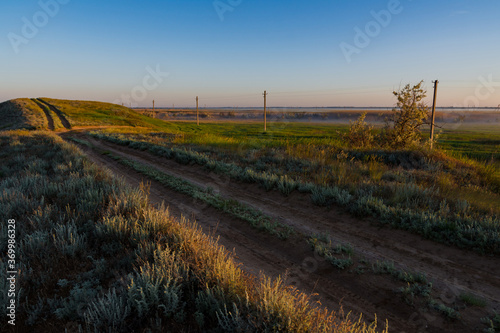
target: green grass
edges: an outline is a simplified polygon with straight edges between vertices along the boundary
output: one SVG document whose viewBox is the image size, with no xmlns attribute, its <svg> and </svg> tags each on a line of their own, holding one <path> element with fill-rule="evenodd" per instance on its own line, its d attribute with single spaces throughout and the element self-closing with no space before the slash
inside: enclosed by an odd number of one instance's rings
<svg viewBox="0 0 500 333">
<path fill-rule="evenodd" d="M 485 307 L 487 303 L 486 302 L 484 299 L 474 295 L 466 293 L 463 293 L 459 295 L 459 299 L 463 301 L 466 305 L 470 306 Z"/>
<path fill-rule="evenodd" d="M 48 129 L 48 122 L 42 110 L 31 100 L 27 98 L 21 98 L 0 103 L 0 124 L 1 122 L 0 130 L 30 129 Z"/>
<path fill-rule="evenodd" d="M 469 125 L 465 124 L 456 129 L 444 130 L 442 134 L 439 137 L 439 147 L 455 156 L 461 157 L 465 157 L 484 162 L 492 161 L 497 162 L 497 166 L 500 167 L 500 124 L 494 125 Z"/>
<path fill-rule="evenodd" d="M 268 124 L 268 131 L 264 133 L 262 124 L 258 123 L 232 122 L 205 122 L 198 126 L 192 122 L 166 122 L 164 129 L 169 133 L 180 135 L 175 142 L 196 145 L 202 145 L 236 150 L 241 144 L 245 148 L 283 147 L 289 145 L 305 144 L 312 145 L 342 145 L 341 134 L 347 132 L 349 128 L 349 124 L 323 124 L 317 123 L 311 124 L 276 121 Z M 444 129 L 438 136 L 438 147 L 451 153 L 483 161 L 493 160 L 500 161 L 500 131 L 497 125 L 471 125 L 465 124 L 457 129 Z"/>
<path fill-rule="evenodd" d="M 142 128 L 147 131 L 156 130 L 170 130 L 171 126 L 167 123 L 163 121 L 142 115 L 128 108 L 119 105 L 101 102 L 85 101 L 63 100 L 47 98 L 38 99 L 45 101 L 53 105 L 60 110 L 62 114 L 66 117 L 72 127 L 89 126 L 124 126 Z M 48 129 L 48 123 L 42 108 L 46 109 L 53 117 L 55 130 L 64 128 L 56 114 L 43 104 L 39 106 L 32 100 L 24 98 L 8 101 L 0 104 L 0 122 L 6 124 L 0 130 L 21 129 Z"/>
<path fill-rule="evenodd" d="M 339 269 L 343 270 L 352 266 L 353 264 L 352 256 L 354 255 L 354 251 L 350 245 L 338 244 L 334 246 L 329 236 L 327 235 L 314 235 L 309 237 L 307 241 L 314 251 L 316 253 L 320 256 L 325 258 L 330 264 Z"/>
<path fill-rule="evenodd" d="M 108 103 L 87 101 L 62 100 L 47 98 L 40 98 L 43 100 L 55 106 L 65 115 L 72 126 L 120 126 L 143 127 L 161 129 L 166 127 L 164 122 L 137 113 L 129 108 L 114 104 Z"/>
<path fill-rule="evenodd" d="M 160 120 L 148 117 L 140 114 L 126 107 L 120 105 L 100 102 L 84 101 L 62 100 L 47 98 L 40 98 L 43 100 L 55 106 L 65 115 L 72 126 L 119 126 L 142 127 L 159 130 L 167 128 L 166 123 Z"/>
</svg>

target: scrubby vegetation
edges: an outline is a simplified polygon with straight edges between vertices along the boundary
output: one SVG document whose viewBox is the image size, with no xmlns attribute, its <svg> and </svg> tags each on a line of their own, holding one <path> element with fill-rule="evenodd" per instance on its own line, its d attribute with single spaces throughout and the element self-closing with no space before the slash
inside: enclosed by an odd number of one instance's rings
<svg viewBox="0 0 500 333">
<path fill-rule="evenodd" d="M 202 188 L 177 177 L 166 174 L 156 169 L 125 158 L 114 156 L 110 156 L 121 163 L 130 167 L 156 181 L 180 193 L 185 194 L 193 198 L 220 210 L 233 216 L 249 223 L 253 227 L 259 230 L 265 231 L 282 239 L 286 239 L 294 233 L 294 228 L 275 221 L 270 217 L 251 207 L 233 199 L 227 199 L 216 193 L 211 188 Z"/>
<path fill-rule="evenodd" d="M 494 313 L 491 317 L 487 317 L 482 319 L 482 322 L 488 326 L 488 328 L 483 330 L 485 331 L 483 332 L 489 333 L 493 333 L 500 332 L 500 314 L 496 313 Z"/>
<path fill-rule="evenodd" d="M 370 125 L 365 122 L 366 115 L 366 111 L 365 113 L 361 114 L 359 118 L 355 122 L 350 121 L 350 127 L 348 132 L 343 134 L 343 138 L 349 146 L 354 147 L 371 147 L 374 143 L 375 138 L 374 127 Z"/>
<path fill-rule="evenodd" d="M 422 140 L 421 136 L 420 129 L 429 116 L 429 109 L 422 100 L 426 97 L 426 91 L 422 88 L 423 82 L 422 81 L 412 87 L 409 83 L 401 90 L 392 92 L 397 99 L 397 105 L 382 134 L 382 140 L 385 145 L 394 148 L 414 147 L 420 145 Z"/>
<path fill-rule="evenodd" d="M 81 332 L 194 331 L 241 332 L 245 331 L 344 332 L 373 332 L 375 324 L 368 327 L 361 321 L 330 312 L 312 303 L 309 297 L 277 280 L 249 277 L 235 264 L 228 252 L 191 222 L 172 218 L 165 209 L 157 210 L 149 207 L 146 188 L 132 189 L 88 161 L 76 147 L 51 134 L 36 132 L 5 132 L 0 135 L 0 207 L 1 289 L 6 290 L 7 219 L 16 219 L 16 267 L 18 271 L 16 290 L 16 329 L 26 331 Z M 0 304 L 5 319 L 7 294 L 2 292 Z M 2 321 L 1 331 L 8 331 L 7 321 Z"/>
<path fill-rule="evenodd" d="M 352 257 L 354 253 L 352 247 L 348 245 L 340 244 L 333 245 L 331 239 L 326 235 L 314 235 L 308 239 L 308 243 L 310 244 L 312 248 L 319 256 L 323 257 L 331 264 L 335 267 L 339 269 L 343 270 L 352 266 L 353 262 Z"/>
<path fill-rule="evenodd" d="M 350 149 L 334 144 L 328 146 L 302 143 L 267 147 L 265 143 L 258 149 L 232 147 L 231 141 L 225 146 L 219 143 L 204 145 L 198 143 L 199 138 L 195 139 L 196 144 L 189 143 L 188 139 L 179 135 L 149 134 L 126 135 L 109 133 L 94 133 L 94 137 L 173 159 L 182 164 L 197 163 L 216 173 L 227 175 L 238 180 L 257 183 L 267 190 L 277 189 L 288 195 L 295 190 L 305 193 L 310 193 L 312 202 L 320 206 L 338 205 L 359 216 L 374 216 L 381 222 L 417 233 L 433 240 L 486 253 L 500 253 L 499 220 L 500 208 L 500 174 L 496 168 L 482 165 L 470 160 L 453 158 L 440 151 L 415 150 L 370 150 Z M 274 144 L 270 139 L 267 144 Z"/>
</svg>

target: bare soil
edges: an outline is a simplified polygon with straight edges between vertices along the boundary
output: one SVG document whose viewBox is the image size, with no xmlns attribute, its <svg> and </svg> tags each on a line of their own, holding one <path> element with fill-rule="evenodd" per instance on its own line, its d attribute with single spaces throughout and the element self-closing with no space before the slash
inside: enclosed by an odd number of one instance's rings
<svg viewBox="0 0 500 333">
<path fill-rule="evenodd" d="M 196 165 L 184 165 L 144 152 L 87 137 L 83 131 L 74 130 L 61 133 L 62 138 L 74 137 L 90 141 L 95 148 L 81 147 L 91 160 L 109 169 L 115 174 L 122 177 L 132 186 L 138 186 L 142 183 L 150 182 L 150 200 L 153 205 L 166 204 L 173 215 L 178 216 L 182 215 L 195 219 L 204 231 L 218 237 L 221 245 L 234 252 L 243 269 L 257 275 L 262 272 L 271 277 L 286 276 L 288 283 L 307 293 L 316 293 L 315 299 L 332 310 L 338 310 L 341 304 L 346 312 L 352 311 L 353 315 L 362 314 L 367 321 L 375 320 L 375 313 L 381 327 L 387 319 L 390 332 L 478 332 L 485 328 L 480 319 L 500 309 L 500 261 L 498 257 L 483 255 L 436 243 L 405 231 L 390 228 L 372 219 L 361 219 L 353 217 L 338 207 L 320 208 L 313 205 L 308 195 L 295 192 L 287 197 L 276 191 L 266 191 L 254 184 L 241 183 L 206 171 L 203 167 Z M 167 188 L 160 184 L 102 154 L 103 150 L 136 161 L 204 187 L 210 186 L 225 197 L 237 200 L 255 208 L 285 224 L 292 226 L 301 234 L 284 241 L 251 228 L 249 224 Z M 422 303 L 407 304 L 398 290 L 406 285 L 386 275 L 377 275 L 372 272 L 370 264 L 378 261 L 393 261 L 397 268 L 424 273 L 433 284 L 434 298 L 446 306 L 459 308 L 461 317 L 455 321 L 446 317 Z M 303 234 L 328 232 L 337 242 L 352 244 L 355 254 L 355 265 L 343 271 L 333 267 L 322 258 L 313 253 Z M 475 295 L 487 301 L 487 307 L 465 307 L 458 297 L 465 293 Z"/>
<path fill-rule="evenodd" d="M 44 113 L 47 119 L 48 123 L 48 129 L 52 131 L 54 131 L 55 127 L 54 125 L 54 121 L 52 117 L 49 112 L 44 108 L 42 103 L 37 100 L 33 100 Z"/>
</svg>

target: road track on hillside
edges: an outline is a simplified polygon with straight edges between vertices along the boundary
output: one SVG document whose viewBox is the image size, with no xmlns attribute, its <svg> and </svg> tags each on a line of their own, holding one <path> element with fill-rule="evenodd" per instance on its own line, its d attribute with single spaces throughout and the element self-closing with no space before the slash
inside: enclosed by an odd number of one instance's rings
<svg viewBox="0 0 500 333">
<path fill-rule="evenodd" d="M 61 122 L 62 125 L 67 129 L 71 129 L 72 126 L 71 125 L 64 115 L 58 108 L 42 99 L 38 98 L 36 101 L 40 103 L 42 103 L 47 106 L 50 110 L 54 112 Z"/>
<path fill-rule="evenodd" d="M 50 131 L 54 131 L 55 127 L 54 125 L 54 121 L 51 115 L 50 116 L 50 111 L 39 101 L 36 99 L 32 99 L 43 112 L 45 115 L 48 122 L 48 128 Z"/>
<path fill-rule="evenodd" d="M 163 172 L 186 180 L 202 187 L 210 186 L 226 197 L 232 198 L 260 210 L 265 213 L 305 234 L 328 232 L 336 241 L 352 244 L 356 254 L 372 262 L 379 260 L 393 260 L 400 268 L 425 273 L 433 283 L 435 290 L 442 290 L 441 299 L 445 304 L 463 293 L 471 293 L 487 300 L 497 312 L 500 295 L 500 262 L 498 257 L 489 257 L 432 242 L 404 231 L 389 228 L 369 219 L 355 219 L 338 208 L 326 209 L 313 206 L 308 196 L 295 192 L 287 198 L 276 191 L 267 192 L 255 185 L 242 183 L 209 173 L 198 165 L 184 165 L 140 151 L 91 138 L 79 131 L 68 131 L 62 137 L 75 137 L 89 141 L 95 148 L 81 147 L 93 161 L 108 168 L 115 174 L 123 177 L 131 185 L 138 186 L 146 177 L 102 154 L 102 150 L 153 167 Z M 257 274 L 261 271 L 273 277 L 287 273 L 290 281 L 304 292 L 317 292 L 323 305 L 337 310 L 340 299 L 346 310 L 364 314 L 370 320 L 377 314 L 379 321 L 388 319 L 391 332 L 413 332 L 422 329 L 427 332 L 467 332 L 479 327 L 476 310 L 464 309 L 461 321 L 451 322 L 435 314 L 406 305 L 394 291 L 400 284 L 385 277 L 372 274 L 354 274 L 337 270 L 320 258 L 316 257 L 304 240 L 294 240 L 282 241 L 251 228 L 248 224 L 210 207 L 201 205 L 189 197 L 168 189 L 152 180 L 150 194 L 150 202 L 157 205 L 165 201 L 173 215 L 193 217 L 204 230 L 220 238 L 220 243 L 230 250 L 234 249 L 237 257 L 247 271 Z"/>
</svg>

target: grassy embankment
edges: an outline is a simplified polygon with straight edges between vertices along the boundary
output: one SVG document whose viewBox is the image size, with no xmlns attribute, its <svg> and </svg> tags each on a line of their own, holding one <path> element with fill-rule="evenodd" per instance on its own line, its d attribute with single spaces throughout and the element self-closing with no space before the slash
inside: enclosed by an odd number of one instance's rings
<svg viewBox="0 0 500 333">
<path fill-rule="evenodd" d="M 114 104 L 108 103 L 88 101 L 84 101 L 62 100 L 46 98 L 40 98 L 58 108 L 67 118 L 73 127 L 92 126 L 119 126 L 142 127 L 152 129 L 161 130 L 168 127 L 163 121 L 139 114 L 126 107 Z"/>
<path fill-rule="evenodd" d="M 26 98 L 19 98 L 21 99 L 12 100 L 0 103 L 0 121 L 1 119 L 0 130 L 30 129 L 48 129 L 48 122 L 42 110 L 37 105 L 37 104 L 30 99 Z"/>
<path fill-rule="evenodd" d="M 64 128 L 57 114 L 41 101 L 47 102 L 56 107 L 68 121 L 71 127 L 108 126 L 122 126 L 153 129 L 159 131 L 168 129 L 168 125 L 164 122 L 160 120 L 151 118 L 137 113 L 125 107 L 119 105 L 99 102 L 64 100 L 45 98 L 32 99 L 24 98 L 20 98 L 0 103 L 0 118 L 3 122 L 0 126 L 0 130 L 31 129 L 49 130 L 49 122 L 45 113 L 46 112 L 50 115 L 54 123 L 54 130 L 59 130 Z"/>
<path fill-rule="evenodd" d="M 316 307 L 307 296 L 266 277 L 252 278 L 243 272 L 224 249 L 191 222 L 172 218 L 164 209 L 157 210 L 148 206 L 147 189 L 131 189 L 105 171 L 95 166 L 74 146 L 48 132 L 3 132 L 0 137 L 0 220 L 16 219 L 16 268 L 18 272 L 16 290 L 16 329 L 34 331 L 109 331 L 113 332 L 154 330 L 193 331 L 215 329 L 228 332 L 273 330 L 288 331 L 307 331 L 370 332 L 374 329 Z M 3 222 L 0 226 L 1 268 L 1 290 L 7 290 L 7 224 Z M 3 292 L 0 300 L 4 319 L 8 294 Z M 9 330 L 5 320 L 1 323 L 3 332 Z"/>
</svg>

